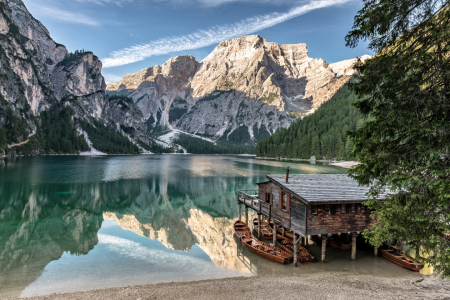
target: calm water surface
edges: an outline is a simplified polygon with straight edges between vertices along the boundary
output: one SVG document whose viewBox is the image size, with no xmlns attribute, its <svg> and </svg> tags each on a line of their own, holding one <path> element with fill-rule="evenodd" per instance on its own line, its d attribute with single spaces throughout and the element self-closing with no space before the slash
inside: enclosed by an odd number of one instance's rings
<svg viewBox="0 0 450 300">
<path fill-rule="evenodd" d="M 77 157 L 71 156 L 19 158 L 0 161 L 0 297 L 28 296 L 122 286 L 172 281 L 184 281 L 241 276 L 280 274 L 297 274 L 344 270 L 355 273 L 389 277 L 412 276 L 416 274 L 380 258 L 374 259 L 371 251 L 358 250 L 356 261 L 350 261 L 350 252 L 327 248 L 327 263 L 315 263 L 295 268 L 291 265 L 283 266 L 256 256 L 239 244 L 233 234 L 232 225 L 239 215 L 235 192 L 240 189 L 254 189 L 256 182 L 265 180 L 265 175 L 285 172 L 286 166 L 291 166 L 291 174 L 346 173 L 344 169 L 327 165 L 258 160 L 244 156 L 144 155 L 136 156 Z M 312 244 L 308 248 L 319 258 L 320 246 Z"/>
</svg>

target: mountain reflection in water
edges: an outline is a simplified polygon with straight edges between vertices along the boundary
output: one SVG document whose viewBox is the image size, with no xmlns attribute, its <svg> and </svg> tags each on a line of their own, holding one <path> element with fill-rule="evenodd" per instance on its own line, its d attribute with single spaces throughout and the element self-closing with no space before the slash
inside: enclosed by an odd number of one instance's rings
<svg viewBox="0 0 450 300">
<path fill-rule="evenodd" d="M 0 297 L 22 296 L 132 284 L 143 284 L 158 281 L 176 281 L 166 270 L 175 267 L 166 260 L 184 257 L 186 269 L 179 268 L 172 271 L 186 274 L 191 280 L 218 277 L 250 275 L 254 272 L 238 255 L 239 245 L 234 238 L 231 225 L 237 217 L 236 190 L 254 188 L 255 182 L 265 180 L 265 174 L 284 172 L 286 166 L 290 164 L 292 173 L 344 173 L 342 169 L 327 166 L 257 160 L 251 157 L 154 155 L 146 156 L 78 157 L 42 157 L 7 159 L 0 167 Z M 121 262 L 135 250 L 134 259 L 139 255 L 147 256 L 147 264 L 156 265 L 152 279 L 144 278 L 149 270 L 129 270 L 132 282 L 120 282 L 125 275 L 117 273 Z M 110 257 L 116 261 L 97 258 L 97 270 L 78 270 L 87 278 L 94 275 L 90 280 L 94 287 L 86 285 L 87 280 L 74 284 L 80 278 L 72 278 L 73 283 L 62 283 L 64 270 L 73 270 L 77 264 L 82 265 L 91 259 L 89 255 L 101 257 L 116 250 Z M 160 241 L 156 244 L 115 230 L 111 236 L 105 224 L 114 220 L 123 230 L 130 230 L 143 238 Z M 53 290 L 46 289 L 49 275 L 61 285 Z M 161 256 L 164 251 L 170 256 Z M 188 280 L 180 275 L 179 280 Z"/>
</svg>

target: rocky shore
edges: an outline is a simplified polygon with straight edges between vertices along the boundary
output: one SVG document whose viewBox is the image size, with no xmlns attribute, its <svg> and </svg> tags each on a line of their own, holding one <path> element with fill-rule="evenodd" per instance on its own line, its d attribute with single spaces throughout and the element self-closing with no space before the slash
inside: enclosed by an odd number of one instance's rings
<svg viewBox="0 0 450 300">
<path fill-rule="evenodd" d="M 437 277 L 415 277 L 400 279 L 385 278 L 363 275 L 357 275 L 344 272 L 331 272 L 311 275 L 287 276 L 267 276 L 245 277 L 188 282 L 178 282 L 154 284 L 142 286 L 122 287 L 63 294 L 55 294 L 46 296 L 27 298 L 28 299 L 52 299 L 65 300 L 86 299 L 90 300 L 101 299 L 217 299 L 312 299 L 323 299 L 327 298 L 336 299 L 448 299 L 450 292 L 450 281 L 441 279 Z"/>
</svg>

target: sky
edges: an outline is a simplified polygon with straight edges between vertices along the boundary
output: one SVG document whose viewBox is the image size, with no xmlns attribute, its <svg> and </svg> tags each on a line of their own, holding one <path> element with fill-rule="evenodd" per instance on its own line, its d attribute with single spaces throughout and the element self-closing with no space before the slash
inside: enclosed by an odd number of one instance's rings
<svg viewBox="0 0 450 300">
<path fill-rule="evenodd" d="M 362 1 L 358 0 L 23 0 L 32 15 L 46 26 L 55 42 L 65 45 L 69 51 L 85 49 L 94 52 L 103 62 L 102 74 L 107 82 L 117 82 L 124 76 L 155 65 L 161 65 L 171 57 L 179 55 L 192 55 L 199 61 L 206 57 L 221 41 L 245 35 L 257 34 L 269 41 L 281 44 L 307 43 L 310 58 L 323 58 L 328 64 L 372 53 L 363 42 L 355 48 L 345 47 L 345 36 L 352 27 L 355 15 L 362 6 Z"/>
</svg>

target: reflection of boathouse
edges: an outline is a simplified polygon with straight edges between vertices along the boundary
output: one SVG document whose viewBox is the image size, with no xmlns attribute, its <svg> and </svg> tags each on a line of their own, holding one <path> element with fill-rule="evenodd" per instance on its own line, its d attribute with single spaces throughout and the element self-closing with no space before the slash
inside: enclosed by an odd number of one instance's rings
<svg viewBox="0 0 450 300">
<path fill-rule="evenodd" d="M 304 238 L 319 236 L 322 240 L 322 262 L 325 258 L 325 246 L 327 239 L 334 235 L 340 236 L 345 235 L 351 236 L 352 250 L 352 259 L 355 259 L 356 251 L 356 236 L 374 223 L 374 219 L 370 217 L 370 211 L 361 203 L 368 199 L 365 194 L 369 191 L 369 187 L 359 186 L 356 181 L 344 174 L 290 175 L 266 175 L 268 181 L 257 183 L 258 190 L 238 191 L 239 216 L 241 219 L 241 204 L 245 205 L 245 217 L 248 225 L 248 208 L 252 209 L 258 213 L 258 218 L 263 217 L 273 222 L 275 229 L 281 229 L 282 235 L 287 230 L 292 230 L 294 234 L 295 243 Z M 379 249 L 375 247 L 375 255 Z"/>
</svg>

